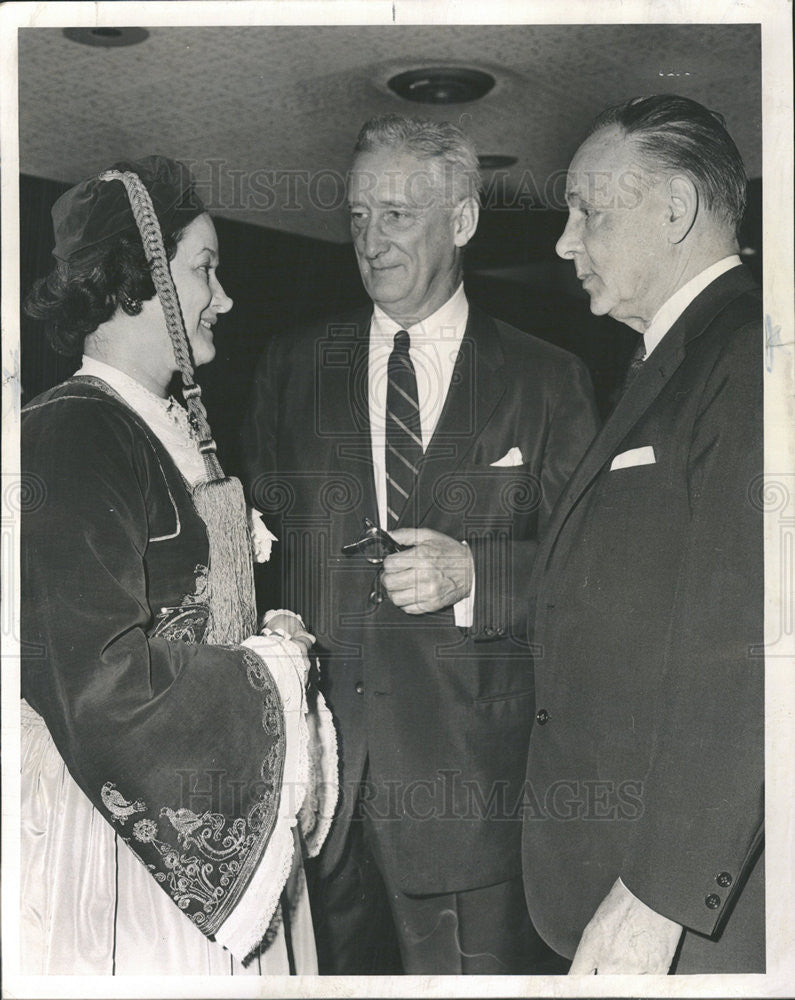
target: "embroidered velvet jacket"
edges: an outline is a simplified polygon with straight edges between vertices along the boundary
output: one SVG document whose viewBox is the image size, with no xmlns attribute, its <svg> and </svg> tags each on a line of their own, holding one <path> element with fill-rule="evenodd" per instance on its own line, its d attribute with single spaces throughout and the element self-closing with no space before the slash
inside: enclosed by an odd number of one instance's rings
<svg viewBox="0 0 795 1000">
<path fill-rule="evenodd" d="M 22 695 L 44 719 L 73 778 L 189 919 L 211 938 L 233 911 L 264 855 L 276 823 L 285 749 L 284 721 L 279 693 L 265 664 L 248 648 L 201 645 L 207 611 L 203 596 L 208 548 L 204 524 L 195 512 L 187 485 L 161 443 L 125 404 L 94 383 L 75 378 L 41 395 L 22 412 L 23 490 L 27 496 L 22 518 Z"/>
</svg>

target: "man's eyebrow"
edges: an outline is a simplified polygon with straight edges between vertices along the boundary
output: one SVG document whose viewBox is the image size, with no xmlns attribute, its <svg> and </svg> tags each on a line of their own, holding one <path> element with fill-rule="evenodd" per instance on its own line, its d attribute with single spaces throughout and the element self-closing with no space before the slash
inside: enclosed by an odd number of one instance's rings
<svg viewBox="0 0 795 1000">
<path fill-rule="evenodd" d="M 379 207 L 390 208 L 398 208 L 403 209 L 412 208 L 411 203 L 407 200 L 402 200 L 386 199 L 382 200 L 376 199 L 376 203 Z M 356 199 L 349 199 L 348 202 L 349 207 L 360 204 L 364 204 L 364 202 Z"/>
</svg>

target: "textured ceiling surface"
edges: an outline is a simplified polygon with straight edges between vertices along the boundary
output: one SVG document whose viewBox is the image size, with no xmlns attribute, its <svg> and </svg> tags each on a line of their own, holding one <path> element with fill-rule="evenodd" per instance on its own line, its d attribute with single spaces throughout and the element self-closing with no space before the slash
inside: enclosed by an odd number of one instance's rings
<svg viewBox="0 0 795 1000">
<path fill-rule="evenodd" d="M 119 159 L 157 152 L 190 162 L 213 211 L 227 217 L 333 241 L 348 240 L 343 181 L 359 125 L 372 114 L 395 111 L 457 121 L 472 135 L 480 152 L 516 156 L 517 165 L 486 180 L 495 198 L 525 197 L 547 204 L 560 198 L 560 176 L 591 118 L 604 107 L 637 94 L 676 92 L 696 99 L 723 114 L 752 177 L 761 175 L 761 117 L 759 28 L 753 25 L 246 27 L 159 27 L 139 46 L 107 48 L 77 44 L 55 29 L 23 29 L 19 34 L 20 167 L 24 173 L 73 183 Z M 490 71 L 498 82 L 490 94 L 474 103 L 437 107 L 404 102 L 387 90 L 386 80 L 399 71 L 436 64 L 463 64 Z"/>
</svg>

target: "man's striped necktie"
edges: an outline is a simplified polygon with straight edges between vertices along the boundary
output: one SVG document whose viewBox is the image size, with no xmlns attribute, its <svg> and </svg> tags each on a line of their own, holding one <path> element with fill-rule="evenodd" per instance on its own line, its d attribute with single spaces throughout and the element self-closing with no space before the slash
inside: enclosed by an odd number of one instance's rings
<svg viewBox="0 0 795 1000">
<path fill-rule="evenodd" d="M 388 361 L 388 380 L 386 406 L 386 463 L 388 528 L 395 528 L 414 485 L 423 454 L 416 374 L 409 354 L 410 337 L 407 331 L 401 330 L 394 335 L 394 346 Z"/>
</svg>

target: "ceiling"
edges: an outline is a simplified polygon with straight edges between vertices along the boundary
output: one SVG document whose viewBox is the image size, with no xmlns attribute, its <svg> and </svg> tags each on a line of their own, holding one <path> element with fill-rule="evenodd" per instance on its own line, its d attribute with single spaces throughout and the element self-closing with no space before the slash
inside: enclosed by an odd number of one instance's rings
<svg viewBox="0 0 795 1000">
<path fill-rule="evenodd" d="M 517 156 L 516 166 L 485 178 L 494 198 L 504 202 L 520 197 L 540 205 L 559 204 L 561 174 L 591 118 L 604 107 L 635 95 L 667 91 L 690 96 L 722 113 L 753 178 L 761 175 L 761 97 L 759 29 L 756 25 L 626 25 L 157 27 L 141 45 L 109 48 L 76 44 L 55 28 L 22 29 L 19 34 L 20 167 L 23 173 L 73 183 L 117 160 L 156 152 L 190 162 L 211 210 L 224 217 L 336 242 L 348 241 L 343 185 L 351 148 L 361 123 L 374 113 L 397 111 L 456 121 L 473 137 L 481 153 Z M 440 107 L 407 103 L 387 90 L 386 80 L 398 71 L 436 64 L 459 64 L 488 70 L 498 81 L 492 92 L 478 102 Z"/>
</svg>

